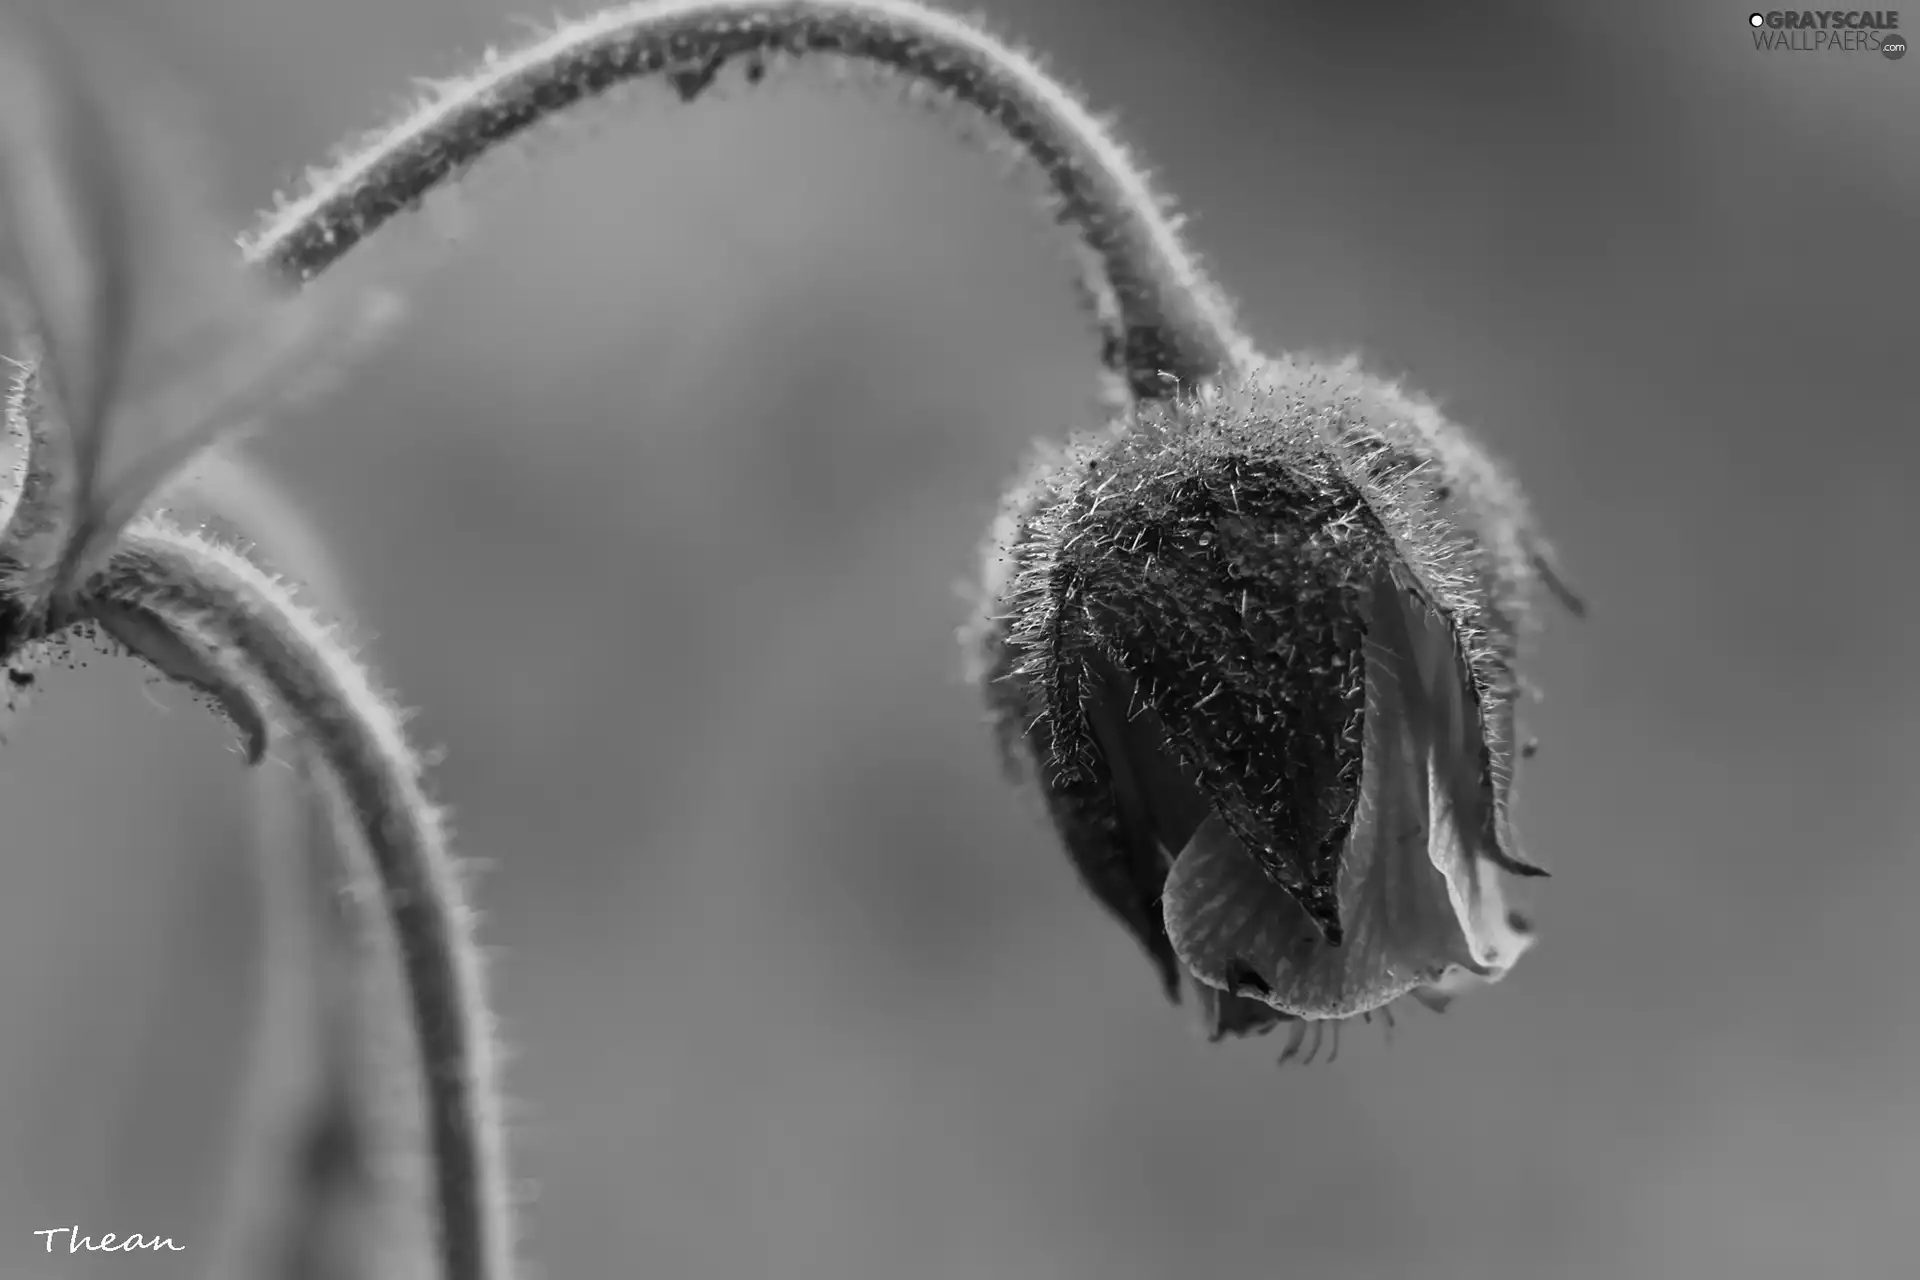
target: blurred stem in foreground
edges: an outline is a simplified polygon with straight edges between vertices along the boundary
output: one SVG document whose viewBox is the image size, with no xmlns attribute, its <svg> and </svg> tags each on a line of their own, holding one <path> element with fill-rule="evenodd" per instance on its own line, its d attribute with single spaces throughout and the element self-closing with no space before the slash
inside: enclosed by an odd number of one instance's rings
<svg viewBox="0 0 1920 1280">
<path fill-rule="evenodd" d="M 253 774 L 253 837 L 261 921 L 260 962 L 244 1079 L 248 1091 L 234 1118 L 228 1188 L 209 1275 L 216 1280 L 366 1280 L 430 1272 L 419 1169 L 406 1159 L 419 1136 L 418 1104 L 395 1085 L 419 1070 L 404 1038 L 391 939 L 366 925 L 379 891 L 347 810 L 305 744 L 293 741 Z M 201 457 L 174 500 L 175 511 L 201 516 L 212 530 L 294 580 L 331 618 L 351 617 L 346 586 L 317 528 L 255 462 L 222 448 Z"/>
<path fill-rule="evenodd" d="M 234 1245 L 244 1270 L 282 1233 L 294 1260 L 311 1251 L 299 1208 L 275 1204 L 288 1177 L 336 1187 L 360 1178 L 359 1137 L 389 1122 L 328 1114 L 359 1108 L 360 1047 L 377 1018 L 360 1019 L 358 996 L 339 994 L 334 953 L 395 959 L 416 1051 L 407 1064 L 424 1102 L 439 1270 L 459 1280 L 496 1280 L 511 1273 L 513 1248 L 489 1009 L 463 887 L 397 714 L 354 658 L 276 579 L 242 556 L 159 523 L 132 524 L 192 461 L 235 431 L 283 407 L 363 347 L 384 300 L 341 275 L 320 288 L 297 289 L 237 261 L 213 213 L 188 129 L 138 51 L 84 13 L 55 0 L 0 0 L 0 318 L 23 353 L 5 412 L 9 435 L 24 442 L 25 460 L 0 539 L 0 652 L 11 661 L 67 628 L 95 624 L 169 678 L 211 698 L 240 730 L 251 762 L 264 758 L 272 729 L 288 730 L 294 743 L 285 809 L 268 840 L 317 828 L 298 808 L 337 796 L 357 838 L 334 841 L 337 851 L 369 869 L 378 894 L 313 893 L 304 839 L 264 850 L 271 963 L 263 999 L 285 1023 L 268 1024 L 258 1107 L 296 1106 L 317 1092 L 317 1113 L 270 1123 L 253 1111 L 241 1123 L 263 1137 L 261 1206 L 288 1219 Z M 302 1006 L 329 1025 L 295 1032 L 308 1045 L 298 1064 L 279 1057 L 271 1039 L 300 1020 Z M 339 908 L 368 904 L 386 927 L 345 934 Z M 273 522 L 252 513 L 248 535 L 266 537 Z"/>
<path fill-rule="evenodd" d="M 336 788 L 377 871 L 405 979 L 407 1005 L 437 1113 L 429 1117 L 429 1150 L 443 1216 L 438 1240 L 449 1276 L 487 1278 L 511 1274 L 511 1213 L 497 1176 L 504 1165 L 491 1024 L 460 873 L 448 850 L 439 810 L 421 790 L 421 762 L 406 741 L 397 712 L 335 637 L 276 580 L 242 555 L 200 536 L 149 519 L 128 530 L 107 567 L 89 579 L 69 614 L 52 618 L 54 628 L 102 617 L 134 616 L 177 641 L 235 695 L 253 699 L 273 722 L 286 725 L 328 774 L 325 791 Z"/>
</svg>

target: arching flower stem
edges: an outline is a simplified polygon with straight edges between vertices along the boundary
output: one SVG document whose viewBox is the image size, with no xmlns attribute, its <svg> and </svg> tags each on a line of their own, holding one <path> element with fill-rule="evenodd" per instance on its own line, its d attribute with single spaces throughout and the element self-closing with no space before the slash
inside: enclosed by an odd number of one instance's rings
<svg viewBox="0 0 1920 1280">
<path fill-rule="evenodd" d="M 740 62 L 752 84 L 778 61 L 835 58 L 871 66 L 984 116 L 1045 176 L 1060 221 L 1077 235 L 1085 264 L 1083 286 L 1102 331 L 1102 360 L 1137 399 L 1154 399 L 1253 370 L 1259 358 L 1234 322 L 1230 304 L 1185 245 L 1164 201 L 1140 167 L 1079 100 L 1029 57 L 961 19 L 903 0 L 643 0 L 562 25 L 544 38 L 512 54 L 494 55 L 312 178 L 306 191 L 278 206 L 243 247 L 248 260 L 303 281 L 318 275 L 376 229 L 526 130 L 621 84 L 656 77 L 668 80 L 684 102 L 701 95 L 730 63 Z"/>
<path fill-rule="evenodd" d="M 423 1069 L 428 1075 L 428 1133 L 445 1270 L 450 1280 L 502 1280 L 512 1274 L 511 1204 L 506 1174 L 492 1021 L 470 907 L 437 810 L 420 786 L 421 760 L 406 741 L 399 716 L 362 668 L 278 582 L 246 558 L 202 537 L 148 521 L 128 531 L 106 568 L 89 580 L 70 617 L 55 616 L 54 626 L 118 610 L 151 619 L 196 652 L 205 666 L 259 694 L 271 713 L 302 739 L 336 784 L 379 875 L 399 952 Z"/>
</svg>

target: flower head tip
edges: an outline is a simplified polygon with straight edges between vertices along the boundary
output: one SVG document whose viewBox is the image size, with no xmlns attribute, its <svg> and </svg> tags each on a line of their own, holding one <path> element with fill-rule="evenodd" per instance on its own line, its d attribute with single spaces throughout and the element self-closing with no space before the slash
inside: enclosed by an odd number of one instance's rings
<svg viewBox="0 0 1920 1280">
<path fill-rule="evenodd" d="M 988 547 L 984 612 L 973 627 L 977 671 L 1010 756 L 1030 764 L 1070 856 L 1087 886 L 1153 957 L 1169 996 L 1190 976 L 1214 1036 L 1270 1030 L 1278 1021 L 1339 1019 L 1368 1014 L 1409 993 L 1438 1006 L 1464 986 L 1499 979 L 1530 944 L 1529 929 L 1503 905 L 1498 869 L 1537 872 L 1514 852 L 1507 821 L 1514 674 L 1526 557 L 1508 553 L 1519 509 L 1468 483 L 1480 459 L 1430 410 L 1350 367 L 1275 361 L 1238 391 L 1141 407 L 1133 421 L 1045 452 L 1007 502 Z"/>
</svg>

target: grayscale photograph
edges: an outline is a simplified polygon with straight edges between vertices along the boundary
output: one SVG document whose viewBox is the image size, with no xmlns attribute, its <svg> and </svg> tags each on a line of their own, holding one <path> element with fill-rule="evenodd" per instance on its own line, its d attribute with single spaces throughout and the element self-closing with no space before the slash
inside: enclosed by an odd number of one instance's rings
<svg viewBox="0 0 1920 1280">
<path fill-rule="evenodd" d="M 1916 254 L 1920 246 L 1920 10 L 1752 10 L 1715 0 L 1328 3 L 1324 0 L 482 0 L 0 0 L 0 1280 L 1909 1280 L 1920 1275 L 1920 1029 L 1909 931 L 1920 912 L 1920 650 Z"/>
</svg>

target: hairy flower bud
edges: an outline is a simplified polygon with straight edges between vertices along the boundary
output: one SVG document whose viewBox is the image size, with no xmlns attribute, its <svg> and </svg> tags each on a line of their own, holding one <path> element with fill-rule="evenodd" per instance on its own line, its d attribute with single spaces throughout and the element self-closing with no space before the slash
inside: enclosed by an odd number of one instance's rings
<svg viewBox="0 0 1920 1280">
<path fill-rule="evenodd" d="M 1496 868 L 1538 874 L 1514 852 L 1507 819 L 1518 645 L 1537 556 L 1516 494 L 1437 412 L 1352 367 L 1277 360 L 1240 390 L 1140 407 L 1133 421 L 1046 451 L 1009 499 L 988 545 L 984 608 L 973 629 L 976 669 L 1011 761 L 1028 760 L 1082 880 L 1155 959 L 1168 994 L 1177 999 L 1182 969 L 1198 981 L 1214 1036 L 1269 1030 L 1277 1021 L 1337 1019 L 1369 1013 L 1410 992 L 1435 1005 L 1472 979 L 1497 980 L 1530 943 L 1520 919 L 1503 908 Z"/>
</svg>

